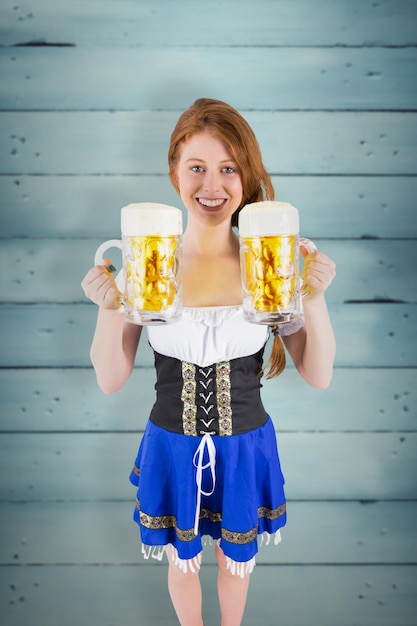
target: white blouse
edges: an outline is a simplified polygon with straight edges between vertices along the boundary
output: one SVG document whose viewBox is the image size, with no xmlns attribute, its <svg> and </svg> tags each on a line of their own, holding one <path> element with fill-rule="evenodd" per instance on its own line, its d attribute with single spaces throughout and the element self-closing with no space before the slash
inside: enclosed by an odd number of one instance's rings
<svg viewBox="0 0 417 626">
<path fill-rule="evenodd" d="M 241 305 L 229 306 L 197 307 L 183 307 L 181 320 L 173 324 L 154 326 L 147 326 L 148 339 L 153 349 L 161 354 L 204 367 L 220 361 L 225 361 L 257 353 L 265 345 L 269 335 L 268 326 L 246 322 L 243 316 L 243 310 Z M 294 333 L 304 325 L 303 317 L 280 328 L 280 335 L 286 335 Z"/>
</svg>

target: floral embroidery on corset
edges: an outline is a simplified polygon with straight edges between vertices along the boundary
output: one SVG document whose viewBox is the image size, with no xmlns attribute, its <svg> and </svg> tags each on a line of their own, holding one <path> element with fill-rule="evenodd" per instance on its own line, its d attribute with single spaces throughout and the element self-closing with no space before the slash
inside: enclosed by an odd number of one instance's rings
<svg viewBox="0 0 417 626">
<path fill-rule="evenodd" d="M 219 418 L 219 436 L 232 436 L 232 420 L 231 397 L 230 368 L 230 362 L 219 362 L 216 367 L 216 377 L 217 399 Z"/>
<path fill-rule="evenodd" d="M 183 431 L 185 435 L 195 436 L 208 435 L 232 436 L 232 428 L 231 390 L 230 375 L 230 362 L 226 361 L 212 366 L 201 368 L 191 363 L 182 362 L 182 370 L 183 384 L 181 398 L 184 404 L 182 418 Z"/>
<path fill-rule="evenodd" d="M 182 390 L 181 399 L 184 403 L 183 414 L 183 426 L 184 434 L 191 436 L 197 436 L 196 419 L 197 408 L 195 400 L 196 390 L 195 367 L 192 363 L 182 362 L 183 389 Z"/>
</svg>

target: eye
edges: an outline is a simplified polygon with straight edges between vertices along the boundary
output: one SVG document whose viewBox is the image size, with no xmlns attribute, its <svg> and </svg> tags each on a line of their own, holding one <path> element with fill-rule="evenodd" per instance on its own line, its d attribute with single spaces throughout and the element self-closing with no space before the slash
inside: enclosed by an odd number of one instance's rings
<svg viewBox="0 0 417 626">
<path fill-rule="evenodd" d="M 222 171 L 227 174 L 231 174 L 236 172 L 236 168 L 235 168 L 231 166 L 225 166 Z"/>
<path fill-rule="evenodd" d="M 201 173 L 203 170 L 202 166 L 196 165 L 195 165 L 190 168 L 192 172 Z"/>
</svg>

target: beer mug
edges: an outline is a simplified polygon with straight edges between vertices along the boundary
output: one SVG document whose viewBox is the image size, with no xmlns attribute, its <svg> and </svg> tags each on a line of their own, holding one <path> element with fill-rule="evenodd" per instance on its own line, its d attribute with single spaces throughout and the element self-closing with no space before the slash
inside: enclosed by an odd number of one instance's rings
<svg viewBox="0 0 417 626">
<path fill-rule="evenodd" d="M 122 281 L 118 275 L 115 282 L 123 293 L 123 303 L 126 319 L 130 322 L 141 325 L 159 325 L 178 321 L 181 317 L 181 289 L 179 275 L 179 260 L 182 230 L 182 212 L 177 208 L 162 204 L 145 202 L 130 204 L 121 209 L 121 224 L 122 240 L 109 240 L 100 245 L 95 254 L 95 265 L 102 265 L 104 252 L 113 246 L 122 250 L 123 266 Z"/>
<path fill-rule="evenodd" d="M 308 239 L 299 237 L 299 219 L 298 210 L 289 203 L 273 201 L 264 201 L 246 205 L 239 214 L 240 257 L 243 293 L 243 307 L 245 319 L 250 322 L 272 325 L 289 323 L 300 317 L 302 310 L 301 300 L 306 295 L 299 272 L 299 255 L 300 245 L 306 247 L 310 253 L 317 250 L 315 244 Z"/>
</svg>

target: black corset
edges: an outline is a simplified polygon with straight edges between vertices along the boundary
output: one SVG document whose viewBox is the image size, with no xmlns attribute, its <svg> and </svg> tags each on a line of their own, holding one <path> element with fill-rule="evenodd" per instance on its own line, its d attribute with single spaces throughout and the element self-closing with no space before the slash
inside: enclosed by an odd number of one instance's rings
<svg viewBox="0 0 417 626">
<path fill-rule="evenodd" d="M 255 429 L 266 423 L 267 416 L 260 397 L 260 374 L 264 349 L 262 348 L 257 354 L 216 363 L 203 367 L 154 352 L 157 381 L 155 386 L 157 397 L 150 416 L 151 421 L 166 430 L 191 436 L 201 436 L 205 434 L 224 436 L 239 434 Z"/>
</svg>

